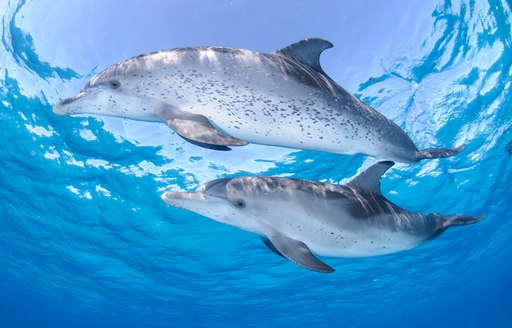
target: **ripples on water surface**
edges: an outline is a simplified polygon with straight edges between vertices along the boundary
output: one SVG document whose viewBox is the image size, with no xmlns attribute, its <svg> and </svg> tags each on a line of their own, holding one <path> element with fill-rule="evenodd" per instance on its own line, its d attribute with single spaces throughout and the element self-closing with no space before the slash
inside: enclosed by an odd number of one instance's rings
<svg viewBox="0 0 512 328">
<path fill-rule="evenodd" d="M 27 327 L 308 326 L 324 324 L 349 327 L 401 326 L 508 327 L 512 326 L 511 244 L 511 155 L 507 151 L 511 136 L 511 22 L 510 1 L 379 1 L 251 2 L 149 1 L 142 8 L 138 1 L 117 2 L 23 1 L 3 0 L 0 63 L 0 327 Z M 194 45 L 222 45 L 270 52 L 307 36 L 318 36 L 332 41 L 336 46 L 322 55 L 324 69 L 331 77 L 403 127 L 420 147 L 467 145 L 465 152 L 448 159 L 424 161 L 416 165 L 396 165 L 383 180 L 383 192 L 398 205 L 415 211 L 453 213 L 486 214 L 486 220 L 471 226 L 451 229 L 438 238 L 410 252 L 365 259 L 328 259 L 338 272 L 327 276 L 302 270 L 268 251 L 258 237 L 165 205 L 159 198 L 163 190 L 191 190 L 210 179 L 250 174 L 279 175 L 341 183 L 374 160 L 360 156 L 343 156 L 254 145 L 223 153 L 198 148 L 183 141 L 163 125 L 96 117 L 57 117 L 51 113 L 51 104 L 78 91 L 91 75 L 113 63 L 133 55 L 153 50 Z"/>
</svg>

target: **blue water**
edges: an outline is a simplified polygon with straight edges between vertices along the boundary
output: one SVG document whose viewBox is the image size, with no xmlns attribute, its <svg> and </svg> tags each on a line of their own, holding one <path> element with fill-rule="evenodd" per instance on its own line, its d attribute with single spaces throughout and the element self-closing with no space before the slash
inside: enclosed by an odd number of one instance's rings
<svg viewBox="0 0 512 328">
<path fill-rule="evenodd" d="M 489 0 L 451 1 L 368 0 L 360 1 L 145 1 L 87 1 L 41 0 L 35 1 L 1 0 L 0 11 L 2 15 L 0 65 L 0 327 L 305 327 L 512 327 L 512 230 L 511 155 L 506 148 L 512 140 L 512 18 L 510 1 Z M 411 251 L 380 257 L 357 259 L 323 259 L 338 271 L 328 276 L 304 270 L 270 252 L 256 236 L 165 205 L 159 195 L 166 190 L 193 190 L 199 185 L 214 178 L 256 174 L 285 176 L 342 183 L 376 159 L 252 145 L 221 153 L 190 145 L 161 124 L 100 117 L 56 117 L 50 105 L 77 92 L 92 74 L 127 57 L 154 50 L 195 45 L 221 45 L 269 52 L 310 36 L 323 37 L 336 45 L 321 56 L 324 70 L 337 82 L 402 126 L 420 148 L 467 144 L 466 150 L 457 156 L 410 165 L 398 164 L 383 179 L 383 193 L 400 206 L 414 211 L 487 215 L 485 220 L 470 226 L 449 229 L 443 235 Z"/>
</svg>

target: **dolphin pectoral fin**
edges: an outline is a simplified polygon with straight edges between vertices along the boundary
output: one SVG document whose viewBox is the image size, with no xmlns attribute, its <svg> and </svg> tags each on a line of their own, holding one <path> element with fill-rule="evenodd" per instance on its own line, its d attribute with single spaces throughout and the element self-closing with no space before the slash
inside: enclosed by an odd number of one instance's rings
<svg viewBox="0 0 512 328">
<path fill-rule="evenodd" d="M 262 240 L 265 245 L 273 252 L 277 255 L 282 256 L 280 257 L 285 257 L 282 253 L 277 250 L 276 248 L 268 238 L 262 237 Z"/>
<path fill-rule="evenodd" d="M 197 146 L 205 148 L 214 150 L 227 151 L 231 150 L 231 148 L 226 146 L 220 145 L 216 145 L 199 142 L 188 138 L 178 133 L 178 135 L 188 142 Z"/>
<path fill-rule="evenodd" d="M 276 253 L 274 249 L 289 260 L 300 266 L 313 271 L 325 273 L 333 273 L 335 270 L 315 257 L 309 249 L 304 243 L 287 237 L 277 232 L 267 237 L 273 248 L 266 243 L 267 246 Z"/>
<path fill-rule="evenodd" d="M 180 110 L 170 106 L 164 106 L 158 113 L 161 120 L 183 138 L 191 143 L 205 148 L 217 150 L 230 150 L 229 146 L 243 146 L 248 144 L 248 142 L 226 135 L 215 128 L 205 116 L 186 112 Z"/>
<path fill-rule="evenodd" d="M 348 183 L 347 186 L 357 189 L 365 190 L 371 192 L 375 194 L 382 195 L 380 188 L 380 180 L 383 174 L 390 168 L 395 164 L 391 161 L 381 161 L 371 166 L 361 173 Z"/>
<path fill-rule="evenodd" d="M 288 57 L 300 62 L 311 67 L 317 71 L 317 72 L 324 73 L 323 69 L 321 67 L 319 58 L 321 53 L 326 49 L 333 47 L 333 44 L 329 41 L 317 38 L 311 38 L 302 40 L 289 46 L 278 50 L 274 52 L 274 54 Z"/>
</svg>

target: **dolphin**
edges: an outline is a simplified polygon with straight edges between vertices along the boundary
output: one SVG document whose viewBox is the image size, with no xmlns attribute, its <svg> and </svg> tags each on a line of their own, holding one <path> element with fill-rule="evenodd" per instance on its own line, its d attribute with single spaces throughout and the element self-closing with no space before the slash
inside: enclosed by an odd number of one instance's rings
<svg viewBox="0 0 512 328">
<path fill-rule="evenodd" d="M 304 180 L 276 177 L 248 176 L 244 177 L 217 179 L 200 186 L 195 192 L 164 192 L 161 198 L 170 205 L 192 211 L 212 219 L 261 236 L 265 245 L 277 254 L 309 270 L 327 273 L 334 272 L 332 268 L 317 258 L 314 254 L 331 257 L 366 257 L 388 254 L 411 249 L 439 235 L 449 227 L 475 223 L 483 218 L 463 215 L 423 214 L 402 209 L 384 197 L 380 189 L 380 177 L 395 163 L 384 161 L 373 165 L 357 176 L 346 185 L 336 185 Z"/>
<path fill-rule="evenodd" d="M 408 136 L 400 127 L 341 87 L 324 72 L 320 65 L 320 53 L 334 45 L 328 41 L 312 37 L 271 53 L 221 47 L 189 47 L 153 52 L 134 57 L 113 65 L 94 76 L 77 95 L 61 101 L 53 107 L 54 113 L 63 115 L 84 114 L 98 114 L 147 121 L 164 122 L 179 135 L 191 143 L 210 149 L 229 150 L 231 146 L 241 146 L 252 143 L 344 154 L 362 153 L 383 159 L 411 163 L 424 159 L 446 157 L 460 152 L 464 147 L 427 149 L 419 150 Z"/>
</svg>

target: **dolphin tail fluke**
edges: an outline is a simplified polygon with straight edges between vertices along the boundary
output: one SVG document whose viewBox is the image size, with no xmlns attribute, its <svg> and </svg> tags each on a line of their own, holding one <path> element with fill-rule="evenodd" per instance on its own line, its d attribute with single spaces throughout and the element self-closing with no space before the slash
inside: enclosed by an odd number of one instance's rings
<svg viewBox="0 0 512 328">
<path fill-rule="evenodd" d="M 431 214 L 434 218 L 440 222 L 442 228 L 447 228 L 453 226 L 458 226 L 472 224 L 478 222 L 484 218 L 484 216 L 469 216 L 461 214 L 442 216 L 444 215 L 435 214 Z"/>
<path fill-rule="evenodd" d="M 416 156 L 418 161 L 420 160 L 427 159 L 442 158 L 452 156 L 459 153 L 460 152 L 465 149 L 465 145 L 463 145 L 458 147 L 452 148 L 430 148 L 416 151 Z"/>
<path fill-rule="evenodd" d="M 446 227 L 455 226 L 465 225 L 472 224 L 478 222 L 484 218 L 484 216 L 472 216 L 462 215 L 458 214 L 460 215 L 453 215 L 445 216 L 443 225 Z"/>
</svg>

